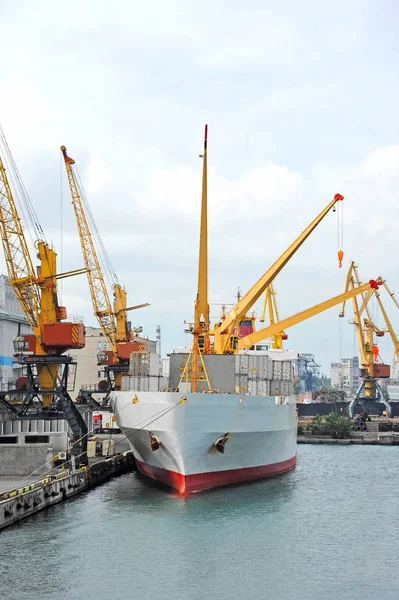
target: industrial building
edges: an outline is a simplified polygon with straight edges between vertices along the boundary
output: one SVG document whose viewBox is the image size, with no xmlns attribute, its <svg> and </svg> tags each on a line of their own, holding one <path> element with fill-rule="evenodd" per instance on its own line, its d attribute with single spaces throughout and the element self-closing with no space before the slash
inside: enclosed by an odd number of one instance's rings
<svg viewBox="0 0 399 600">
<path fill-rule="evenodd" d="M 331 377 L 331 386 L 349 393 L 356 391 L 360 383 L 359 372 L 360 366 L 358 357 L 354 357 L 350 358 L 342 358 L 340 362 L 336 363 L 331 363 L 330 375 Z"/>
<path fill-rule="evenodd" d="M 78 396 L 79 390 L 86 390 L 91 391 L 98 390 L 99 383 L 106 378 L 103 366 L 98 366 L 98 354 L 110 350 L 108 342 L 101 328 L 99 327 L 85 327 L 85 347 L 79 350 L 76 350 L 70 353 L 77 362 L 75 386 L 72 395 L 74 399 Z M 156 353 L 156 343 L 155 341 L 136 336 L 133 340 L 143 344 L 145 351 Z"/>
<path fill-rule="evenodd" d="M 20 305 L 9 283 L 8 277 L 4 275 L 0 275 L 0 390 L 5 391 L 15 386 L 17 380 L 22 374 L 22 366 L 14 361 L 14 347 L 13 343 L 16 338 L 22 335 L 31 333 L 31 329 Z"/>
</svg>

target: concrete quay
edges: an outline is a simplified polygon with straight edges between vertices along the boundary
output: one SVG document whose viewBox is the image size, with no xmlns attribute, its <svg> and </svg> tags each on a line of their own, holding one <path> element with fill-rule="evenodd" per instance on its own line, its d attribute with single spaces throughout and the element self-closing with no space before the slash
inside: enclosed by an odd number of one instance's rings
<svg viewBox="0 0 399 600">
<path fill-rule="evenodd" d="M 111 456 L 96 457 L 90 458 L 88 466 L 78 468 L 74 471 L 64 468 L 55 469 L 48 475 L 38 475 L 34 477 L 22 477 L 12 476 L 0 477 L 0 531 L 44 509 L 74 497 L 101 484 L 118 475 L 135 470 L 136 466 L 135 460 L 131 449 Z"/>
<path fill-rule="evenodd" d="M 297 444 L 321 444 L 344 445 L 370 445 L 393 446 L 399 445 L 399 434 L 395 433 L 368 433 L 366 432 L 361 435 L 352 434 L 351 438 L 341 439 L 335 439 L 331 437 L 314 435 L 302 436 L 303 435 L 297 437 Z"/>
</svg>

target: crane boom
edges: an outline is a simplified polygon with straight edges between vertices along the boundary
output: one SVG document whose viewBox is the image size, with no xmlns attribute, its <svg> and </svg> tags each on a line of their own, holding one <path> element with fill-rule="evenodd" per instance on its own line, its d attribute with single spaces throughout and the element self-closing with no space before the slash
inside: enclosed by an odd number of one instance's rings
<svg viewBox="0 0 399 600">
<path fill-rule="evenodd" d="M 367 303 L 374 291 L 371 287 L 365 294 L 360 294 L 363 301 L 362 307 L 359 310 L 358 298 L 355 296 L 352 297 L 352 305 L 354 318 L 353 323 L 355 325 L 355 329 L 360 356 L 361 364 L 366 367 L 368 359 L 366 348 L 365 338 L 362 325 L 362 320 L 361 318 L 364 310 L 367 309 L 367 314 L 369 317 L 369 312 L 367 308 Z M 351 261 L 348 268 L 346 276 L 344 292 L 355 289 L 355 287 L 361 285 L 356 265 L 354 261 Z M 339 317 L 344 317 L 345 312 L 346 298 L 342 303 Z"/>
<path fill-rule="evenodd" d="M 310 224 L 289 247 L 262 276 L 252 287 L 236 304 L 229 312 L 219 328 L 218 332 L 222 333 L 235 321 L 247 313 L 267 287 L 279 273 L 318 225 L 336 203 L 343 200 L 343 196 L 336 194 L 333 199 Z"/>
<path fill-rule="evenodd" d="M 109 345 L 109 349 L 101 352 L 97 355 L 99 365 L 104 365 L 108 383 L 108 390 L 115 389 L 120 389 L 123 375 L 128 373 L 130 356 L 132 352 L 144 352 L 144 344 L 134 339 L 127 316 L 127 312 L 149 305 L 148 303 L 132 306 L 127 306 L 127 293 L 117 281 L 116 276 L 112 269 L 114 305 L 111 304 L 89 222 L 92 218 L 88 204 L 85 198 L 84 190 L 75 174 L 74 159 L 68 156 L 66 146 L 60 146 L 63 156 L 77 225 L 85 264 L 94 313 Z M 106 253 L 101 242 L 98 238 L 100 252 L 106 258 Z M 92 223 L 94 232 L 96 232 L 95 224 Z"/>
<path fill-rule="evenodd" d="M 394 331 L 390 320 L 381 300 L 380 295 L 377 291 L 375 294 L 382 314 L 392 342 L 394 347 L 396 361 L 399 362 L 399 341 Z M 384 282 L 384 286 L 387 287 Z"/>
<path fill-rule="evenodd" d="M 368 356 L 367 354 L 365 336 L 363 330 L 361 317 L 362 313 L 359 307 L 358 302 L 356 297 L 352 297 L 352 302 L 354 318 L 353 323 L 355 325 L 355 329 L 359 352 L 360 354 L 360 363 L 365 367 L 368 363 Z M 355 285 L 351 285 L 351 289 L 355 289 Z"/>
<path fill-rule="evenodd" d="M 366 291 L 371 288 L 377 289 L 382 282 L 378 280 L 370 280 L 369 282 L 358 287 L 350 290 L 296 314 L 270 326 L 250 334 L 240 339 L 238 345 L 238 350 L 249 348 L 266 338 L 270 337 L 286 328 L 291 327 L 330 308 L 339 304 L 343 301 L 351 298 Z"/>
<path fill-rule="evenodd" d="M 399 308 L 399 304 L 395 297 L 393 296 L 395 296 L 394 292 L 390 292 L 392 291 L 388 288 L 388 286 L 385 281 L 384 284 L 384 286 L 386 290 L 397 307 L 398 308 Z"/>
<path fill-rule="evenodd" d="M 343 200 L 343 196 L 339 194 L 335 194 L 335 196 L 321 212 L 275 262 L 260 278 L 252 287 L 235 305 L 229 312 L 226 317 L 218 327 L 214 330 L 214 345 L 215 353 L 222 354 L 228 351 L 229 340 L 230 334 L 241 318 L 243 318 L 248 311 L 292 257 L 336 203 Z"/>
<path fill-rule="evenodd" d="M 356 286 L 360 286 L 361 284 L 357 266 L 354 261 L 351 261 L 348 268 L 346 276 L 345 283 L 344 292 Z M 367 317 L 371 322 L 371 316 L 368 307 L 368 303 L 372 296 L 375 290 L 373 289 L 369 289 L 361 296 L 362 300 L 362 303 L 359 309 L 357 302 L 357 298 L 354 299 L 357 308 L 356 313 L 361 317 L 365 309 L 366 311 Z M 343 317 L 345 313 L 345 306 L 346 302 L 343 300 L 339 316 Z"/>
<path fill-rule="evenodd" d="M 203 159 L 202 188 L 201 213 L 200 230 L 199 262 L 198 273 L 198 291 L 195 306 L 195 319 L 198 323 L 203 319 L 205 330 L 209 325 L 208 283 L 208 250 L 207 211 L 207 143 L 208 125 L 205 125 Z"/>
<path fill-rule="evenodd" d="M 97 318 L 105 336 L 108 341 L 113 352 L 116 353 L 116 329 L 114 316 L 98 257 L 87 219 L 86 214 L 84 210 L 75 175 L 72 168 L 75 163 L 74 159 L 69 157 L 65 146 L 60 147 L 63 155 L 77 224 L 89 285 L 94 313 Z"/>
<path fill-rule="evenodd" d="M 190 355 L 192 360 L 191 369 L 192 375 L 192 379 L 191 383 L 193 392 L 197 392 L 198 357 L 205 348 L 209 330 L 208 278 L 208 235 L 207 212 L 207 148 L 208 126 L 206 123 L 204 134 L 204 148 L 201 157 L 203 162 L 200 228 L 199 255 L 198 268 L 198 281 L 197 294 L 194 306 L 194 317 L 193 342 Z"/>
<path fill-rule="evenodd" d="M 40 336 L 39 318 L 40 296 L 36 281 L 36 276 L 21 223 L 2 159 L 0 158 L 0 217 L 2 242 L 10 283 L 13 288 L 22 309 L 35 335 Z"/>
</svg>

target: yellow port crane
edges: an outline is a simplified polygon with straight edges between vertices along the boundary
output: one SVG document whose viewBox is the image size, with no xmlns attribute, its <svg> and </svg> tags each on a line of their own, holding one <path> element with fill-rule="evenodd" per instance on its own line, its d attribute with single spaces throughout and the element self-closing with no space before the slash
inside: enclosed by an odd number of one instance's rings
<svg viewBox="0 0 399 600">
<path fill-rule="evenodd" d="M 248 335 L 241 338 L 238 343 L 238 350 L 250 349 L 255 344 L 261 341 L 267 337 L 271 337 L 283 329 L 287 329 L 335 306 L 360 294 L 377 289 L 383 283 L 378 277 L 376 281 L 372 279 L 368 282 L 356 288 L 347 291 L 343 293 L 304 310 L 269 326 L 259 331 L 255 331 Z"/>
<path fill-rule="evenodd" d="M 391 409 L 390 405 L 378 382 L 379 378 L 390 378 L 390 366 L 379 361 L 379 350 L 374 341 L 374 336 L 383 337 L 386 331 L 377 327 L 373 321 L 368 306 L 373 295 L 377 296 L 377 300 L 395 348 L 395 351 L 399 350 L 399 344 L 381 300 L 378 288 L 361 293 L 360 299 L 362 300 L 360 307 L 357 297 L 352 297 L 353 318 L 352 325 L 354 323 L 360 357 L 360 376 L 362 380 L 349 406 L 349 415 L 353 417 L 354 408 L 358 403 L 363 407 L 363 401 L 370 401 L 383 403 L 390 414 Z M 346 276 L 345 285 L 345 291 L 360 289 L 362 285 L 360 279 L 357 265 L 351 260 Z M 345 302 L 343 302 L 338 316 L 343 317 L 345 313 Z M 385 282 L 381 280 L 381 285 L 385 286 Z"/>
<path fill-rule="evenodd" d="M 266 309 L 268 309 L 269 323 L 271 326 L 275 323 L 279 322 L 280 318 L 276 300 L 276 296 L 277 292 L 275 290 L 272 282 L 265 291 L 260 320 L 261 323 L 265 322 Z M 273 334 L 273 338 L 272 349 L 282 349 L 282 344 L 283 340 L 288 340 L 288 335 L 283 331 Z"/>
<path fill-rule="evenodd" d="M 85 454 L 87 428 L 79 412 L 68 394 L 68 372 L 73 360 L 64 354 L 67 350 L 84 348 L 85 342 L 84 323 L 66 321 L 67 317 L 66 308 L 59 305 L 57 290 L 57 279 L 83 273 L 84 268 L 57 275 L 56 262 L 56 253 L 45 241 L 43 232 L 23 184 L 3 133 L 0 128 L 0 146 L 6 158 L 8 169 L 14 181 L 14 188 L 19 194 L 20 202 L 25 214 L 30 216 L 31 224 L 38 237 L 35 246 L 40 264 L 35 271 L 17 207 L 6 170 L 5 159 L 0 156 L 0 230 L 3 248 L 10 284 L 32 330 L 32 334 L 21 336 L 14 341 L 17 361 L 25 367 L 27 376 L 20 379 L 17 383 L 18 388 L 1 395 L 0 401 L 15 418 L 61 418 L 61 411 L 69 423 L 75 439 L 74 453 Z M 17 406 L 13 400 L 17 398 L 23 401 Z"/>
<path fill-rule="evenodd" d="M 189 358 L 184 369 L 182 377 L 187 375 L 189 368 L 189 363 L 191 359 L 191 388 L 193 392 L 197 391 L 198 367 L 198 358 L 200 357 L 205 377 L 209 385 L 202 354 L 235 354 L 241 348 L 246 347 L 240 338 L 241 325 L 246 318 L 248 312 L 276 277 L 331 209 L 335 210 L 335 205 L 343 200 L 343 195 L 337 194 L 289 247 L 260 278 L 244 296 L 238 298 L 236 303 L 223 319 L 211 326 L 209 316 L 208 288 L 207 207 L 207 150 L 208 126 L 205 124 L 204 151 L 200 156 L 203 160 L 201 213 L 200 222 L 200 235 L 197 295 L 194 308 L 194 322 L 188 331 L 193 334 L 193 342 Z M 269 336 L 269 327 L 257 332 L 257 339 L 261 340 Z M 279 323 L 274 333 L 282 332 L 284 328 Z M 344 254 L 340 249 L 338 256 L 340 265 Z"/>
<path fill-rule="evenodd" d="M 101 352 L 98 356 L 99 364 L 105 366 L 105 371 L 108 377 L 108 389 L 120 389 L 122 375 L 129 372 L 129 360 L 131 353 L 144 351 L 144 345 L 136 341 L 128 325 L 127 312 L 150 305 L 148 303 L 127 307 L 127 293 L 117 281 L 114 270 L 110 268 L 113 279 L 113 290 L 114 302 L 112 307 L 108 292 L 89 221 L 95 226 L 83 188 L 74 170 L 75 160 L 68 156 L 66 146 L 60 147 L 63 156 L 83 255 L 90 291 L 94 313 L 109 345 L 109 351 Z M 100 239 L 99 245 L 105 250 Z"/>
</svg>

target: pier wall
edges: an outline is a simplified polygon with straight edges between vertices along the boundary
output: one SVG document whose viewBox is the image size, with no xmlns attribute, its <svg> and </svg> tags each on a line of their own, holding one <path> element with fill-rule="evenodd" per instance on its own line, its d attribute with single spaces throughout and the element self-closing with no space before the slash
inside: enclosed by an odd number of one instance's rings
<svg viewBox="0 0 399 600">
<path fill-rule="evenodd" d="M 43 509 L 74 496 L 87 489 L 88 475 L 86 469 L 82 469 L 72 474 L 65 473 L 53 478 L 46 478 L 40 481 L 9 493 L 10 497 L 0 500 L 0 530 Z M 8 495 L 4 493 L 3 497 Z"/>
<path fill-rule="evenodd" d="M 108 458 L 95 459 L 95 462 L 73 472 L 66 470 L 61 470 L 55 474 L 13 490 L 0 494 L 0 530 L 55 504 L 67 500 L 112 478 L 123 473 L 135 470 L 135 460 L 131 450 Z"/>
<path fill-rule="evenodd" d="M 330 413 L 335 412 L 345 416 L 349 416 L 348 410 L 349 402 L 335 402 L 331 403 L 323 402 L 318 403 L 297 403 L 298 414 L 299 418 L 311 417 L 319 415 L 324 416 Z M 370 415 L 381 416 L 386 409 L 384 405 L 380 403 L 372 401 L 362 401 L 362 404 L 356 404 L 354 408 L 355 413 L 362 411 L 362 405 L 363 405 Z M 399 417 L 399 402 L 390 402 L 391 408 L 391 417 Z"/>
<path fill-rule="evenodd" d="M 25 476 L 35 472 L 39 475 L 52 467 L 49 461 L 53 455 L 52 447 L 47 444 L 33 443 L 35 444 L 0 444 L 0 476 Z"/>
</svg>

